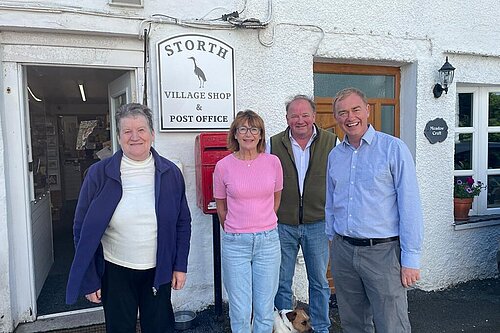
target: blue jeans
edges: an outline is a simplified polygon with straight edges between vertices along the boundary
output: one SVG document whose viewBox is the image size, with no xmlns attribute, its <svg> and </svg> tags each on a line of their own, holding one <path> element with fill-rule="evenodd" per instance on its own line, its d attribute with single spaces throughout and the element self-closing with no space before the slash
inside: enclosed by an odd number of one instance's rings
<svg viewBox="0 0 500 333">
<path fill-rule="evenodd" d="M 222 239 L 222 263 L 224 283 L 229 299 L 229 313 L 232 333 L 251 333 L 251 318 L 253 309 L 253 333 L 272 333 L 274 318 L 273 312 L 274 308 L 274 299 L 278 286 L 280 259 L 280 243 L 277 229 L 255 233 L 224 233 Z"/>
<path fill-rule="evenodd" d="M 295 270 L 296 257 L 301 246 L 304 258 L 309 286 L 309 311 L 311 319 L 315 332 L 320 333 L 328 333 L 330 325 L 329 312 L 329 304 L 330 290 L 326 276 L 329 257 L 328 239 L 325 233 L 325 224 L 323 220 L 319 222 L 303 224 L 295 226 L 280 223 L 278 227 L 281 246 L 281 264 L 280 271 L 279 286 L 275 301 L 275 305 L 278 310 L 287 309 L 292 309 L 293 305 L 292 283 Z"/>
</svg>

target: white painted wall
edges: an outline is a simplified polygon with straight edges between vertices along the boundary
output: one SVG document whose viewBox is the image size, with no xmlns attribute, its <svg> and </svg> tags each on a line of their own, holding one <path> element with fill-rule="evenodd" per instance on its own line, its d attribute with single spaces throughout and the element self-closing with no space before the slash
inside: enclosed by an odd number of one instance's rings
<svg viewBox="0 0 500 333">
<path fill-rule="evenodd" d="M 453 129 L 456 98 L 455 83 L 500 85 L 500 28 L 496 22 L 499 10 L 498 0 L 483 0 L 480 6 L 457 0 L 433 1 L 425 0 L 416 2 L 381 0 L 376 3 L 367 0 L 336 2 L 321 0 L 313 3 L 296 0 L 274 0 L 271 26 L 263 30 L 206 30 L 169 24 L 151 23 L 150 97 L 152 108 L 158 109 L 155 43 L 165 38 L 179 33 L 204 33 L 229 43 L 235 50 L 236 109 L 254 108 L 264 118 L 268 136 L 285 128 L 284 101 L 296 93 L 313 94 L 313 61 L 323 61 L 397 66 L 402 68 L 401 93 L 401 137 L 407 142 L 415 157 L 425 218 L 425 239 L 420 287 L 428 291 L 471 279 L 490 277 L 496 274 L 496 253 L 500 236 L 500 226 L 495 226 L 457 231 L 453 227 L 452 197 L 453 169 Z M 242 8 L 247 1 L 247 7 L 241 16 L 266 20 L 268 0 L 234 1 L 227 0 L 186 2 L 182 1 L 145 0 L 144 9 L 107 6 L 107 1 L 91 0 L 75 4 L 73 0 L 45 1 L 10 0 L 0 3 L 1 60 L 7 62 L 83 64 L 89 66 L 142 67 L 142 42 L 137 37 L 147 25 L 141 24 L 144 20 L 159 21 L 152 14 L 164 14 L 184 20 L 206 17 L 210 19 Z M 194 139 L 197 133 L 161 133 L 157 132 L 155 147 L 166 157 L 182 162 L 193 219 L 192 249 L 189 260 L 188 281 L 185 290 L 173 292 L 175 308 L 200 310 L 213 302 L 212 244 L 211 217 L 203 214 L 196 206 L 194 158 Z M 9 277 L 14 273 L 0 266 L 0 311 L 17 323 L 20 317 L 15 309 L 9 312 L 11 302 L 16 304 L 18 296 Z M 455 81 L 448 94 L 436 100 L 432 94 L 432 88 L 438 77 L 437 71 L 444 62 L 445 55 L 456 68 Z M 0 165 L 0 197 L 0 209 L 0 237 L 5 240 L 12 213 L 5 203 L 9 198 L 5 189 L 4 157 Z M 423 134 L 426 122 L 442 117 L 450 127 L 448 139 L 441 143 L 430 144 Z M 10 231 L 8 240 L 9 248 L 0 241 L 0 258 L 7 260 L 15 235 Z M 5 113 L 1 113 L 1 141 L 5 150 L 7 137 Z M 0 331 L 9 329 L 10 322 L 1 320 Z M 303 278 L 298 280 L 298 289 L 305 290 Z M 5 85 L 9 78 L 1 77 L 0 86 Z M 52 47 L 51 58 L 46 57 L 48 48 Z M 50 12 L 43 10 L 49 7 L 58 9 Z M 442 17 L 448 7 L 452 13 Z M 298 292 L 300 299 L 307 296 Z"/>
</svg>

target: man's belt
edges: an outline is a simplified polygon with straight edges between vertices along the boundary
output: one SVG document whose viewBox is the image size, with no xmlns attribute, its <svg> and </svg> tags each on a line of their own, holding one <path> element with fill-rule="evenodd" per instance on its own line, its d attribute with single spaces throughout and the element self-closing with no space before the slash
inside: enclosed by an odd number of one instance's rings
<svg viewBox="0 0 500 333">
<path fill-rule="evenodd" d="M 368 239 L 364 238 L 360 239 L 361 238 L 352 238 L 347 236 L 339 235 L 340 238 L 354 246 L 371 246 L 383 243 L 385 243 L 399 240 L 399 237 L 397 236 L 385 238 L 372 238 Z"/>
</svg>

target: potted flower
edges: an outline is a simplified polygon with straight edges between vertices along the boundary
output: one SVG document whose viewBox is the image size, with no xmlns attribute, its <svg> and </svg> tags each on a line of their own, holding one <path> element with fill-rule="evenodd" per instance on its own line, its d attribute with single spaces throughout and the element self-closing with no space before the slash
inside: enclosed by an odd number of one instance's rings
<svg viewBox="0 0 500 333">
<path fill-rule="evenodd" d="M 476 181 L 471 177 L 467 177 L 464 182 L 463 178 L 459 178 L 457 177 L 455 182 L 454 189 L 454 213 L 455 221 L 464 222 L 469 221 L 469 211 L 471 208 L 474 197 L 479 195 L 481 191 L 487 187 L 480 181 Z"/>
</svg>

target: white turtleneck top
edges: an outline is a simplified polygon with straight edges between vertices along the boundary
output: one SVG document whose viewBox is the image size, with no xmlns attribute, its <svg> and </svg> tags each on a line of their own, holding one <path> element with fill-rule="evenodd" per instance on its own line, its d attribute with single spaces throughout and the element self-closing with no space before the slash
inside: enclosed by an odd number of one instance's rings
<svg viewBox="0 0 500 333">
<path fill-rule="evenodd" d="M 151 154 L 145 161 L 135 161 L 123 155 L 120 168 L 123 193 L 122 197 L 101 240 L 105 260 L 124 267 L 140 270 L 156 267 L 157 231 L 157 225 L 155 209 L 154 180 L 155 168 L 154 160 Z"/>
</svg>

